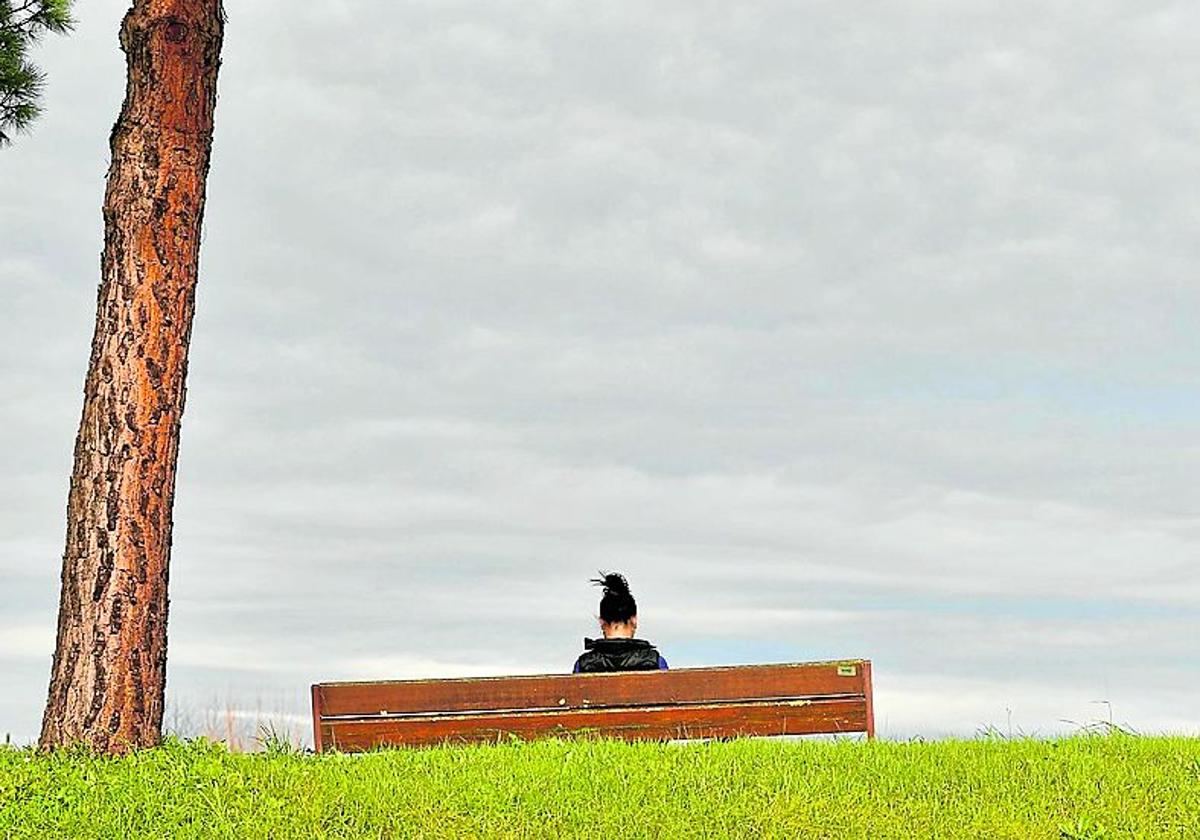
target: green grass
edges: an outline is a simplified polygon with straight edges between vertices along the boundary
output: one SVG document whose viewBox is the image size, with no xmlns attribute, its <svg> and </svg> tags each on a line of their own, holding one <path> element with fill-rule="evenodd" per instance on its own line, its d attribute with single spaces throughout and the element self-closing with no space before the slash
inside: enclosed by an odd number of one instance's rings
<svg viewBox="0 0 1200 840">
<path fill-rule="evenodd" d="M 0 837 L 195 837 L 199 838 L 376 837 L 616 837 L 1042 838 L 1200 837 L 1200 739 L 1114 735 L 1048 741 L 993 739 L 912 743 L 738 741 L 680 746 L 579 740 L 382 752 L 365 755 L 232 754 L 208 742 L 174 743 L 117 760 L 75 752 L 40 756 L 28 750 L 0 749 Z"/>
</svg>

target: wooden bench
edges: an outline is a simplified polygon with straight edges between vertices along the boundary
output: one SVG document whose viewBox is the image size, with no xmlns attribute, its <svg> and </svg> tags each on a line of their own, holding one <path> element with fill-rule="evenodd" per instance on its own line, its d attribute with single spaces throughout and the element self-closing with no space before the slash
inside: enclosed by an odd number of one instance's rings
<svg viewBox="0 0 1200 840">
<path fill-rule="evenodd" d="M 338 682 L 312 685 L 314 744 L 317 751 L 361 751 L 384 745 L 428 745 L 446 742 L 489 742 L 583 733 L 606 737 L 656 740 L 834 733 L 865 733 L 869 739 L 874 736 L 871 665 L 866 659 L 829 662 L 681 669 L 662 671 L 374 682 Z"/>
</svg>

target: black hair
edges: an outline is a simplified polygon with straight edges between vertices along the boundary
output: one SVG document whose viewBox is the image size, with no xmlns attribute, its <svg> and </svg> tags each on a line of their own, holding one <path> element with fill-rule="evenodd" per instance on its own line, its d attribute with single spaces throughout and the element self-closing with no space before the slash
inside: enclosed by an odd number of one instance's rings
<svg viewBox="0 0 1200 840">
<path fill-rule="evenodd" d="M 623 575 L 615 572 L 605 573 L 600 571 L 601 577 L 597 579 L 592 579 L 592 583 L 603 588 L 603 595 L 600 602 L 600 618 L 607 623 L 625 623 L 637 615 L 637 607 L 636 602 Z"/>
</svg>

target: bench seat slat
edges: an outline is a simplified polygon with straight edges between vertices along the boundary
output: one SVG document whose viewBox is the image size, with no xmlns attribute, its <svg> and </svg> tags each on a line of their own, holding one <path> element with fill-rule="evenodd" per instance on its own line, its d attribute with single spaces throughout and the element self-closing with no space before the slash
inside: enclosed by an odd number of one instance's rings
<svg viewBox="0 0 1200 840">
<path fill-rule="evenodd" d="M 469 721 L 482 715 L 506 713 L 550 713 L 607 709 L 630 709 L 659 708 L 662 704 L 633 704 L 626 706 L 600 705 L 533 707 L 500 708 L 476 710 L 465 710 L 449 713 L 439 711 L 389 712 L 370 715 L 343 715 L 339 716 L 323 715 L 323 719 L 331 722 L 417 719 L 437 717 Z M 744 704 L 771 702 L 782 704 L 793 703 L 799 705 L 806 701 L 843 699 L 863 702 L 864 695 L 856 693 L 792 696 L 785 695 L 751 698 L 728 698 L 727 703 Z M 720 705 L 710 699 L 695 701 L 679 701 L 669 704 L 673 708 L 687 708 L 697 706 Z"/>
<path fill-rule="evenodd" d="M 366 750 L 382 745 L 431 745 L 445 742 L 492 743 L 514 736 L 524 739 L 574 733 L 628 739 L 667 740 L 671 739 L 854 732 L 867 731 L 866 707 L 862 697 L 789 701 L 762 701 L 742 703 L 721 703 L 681 707 L 673 706 L 492 713 L 422 717 L 322 720 L 321 741 L 329 747 L 347 751 Z"/>
</svg>

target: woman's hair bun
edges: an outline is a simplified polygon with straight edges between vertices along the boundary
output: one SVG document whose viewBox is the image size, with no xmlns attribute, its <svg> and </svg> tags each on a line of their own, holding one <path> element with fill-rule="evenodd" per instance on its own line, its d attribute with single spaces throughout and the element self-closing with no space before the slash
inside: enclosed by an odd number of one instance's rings
<svg viewBox="0 0 1200 840">
<path fill-rule="evenodd" d="M 627 622 L 637 614 L 637 604 L 630 591 L 628 583 L 624 576 L 619 573 L 613 572 L 608 573 L 600 572 L 601 577 L 591 580 L 593 584 L 601 586 L 604 592 L 600 604 L 600 618 L 607 622 Z"/>
<path fill-rule="evenodd" d="M 605 595 L 611 594 L 620 597 L 631 595 L 628 583 L 624 576 L 619 573 L 613 572 L 608 573 L 600 572 L 601 577 L 592 580 L 592 583 L 602 587 Z"/>
</svg>

